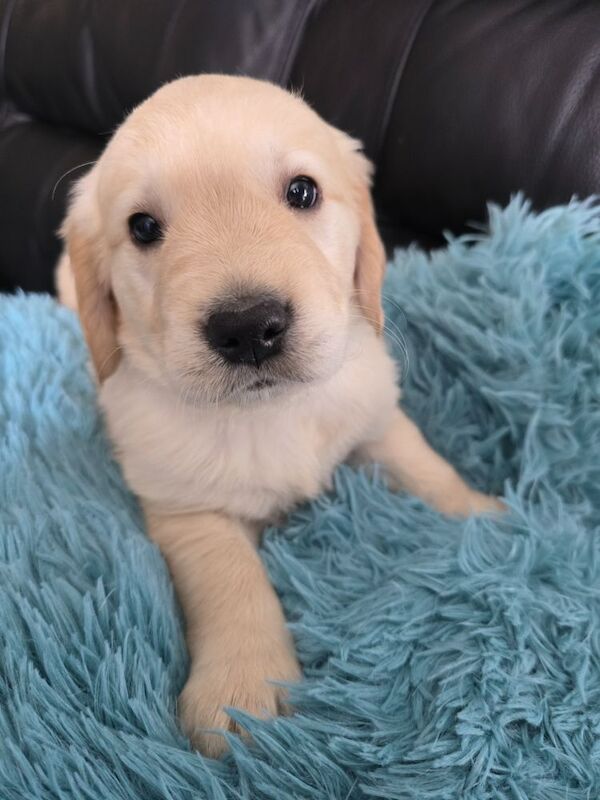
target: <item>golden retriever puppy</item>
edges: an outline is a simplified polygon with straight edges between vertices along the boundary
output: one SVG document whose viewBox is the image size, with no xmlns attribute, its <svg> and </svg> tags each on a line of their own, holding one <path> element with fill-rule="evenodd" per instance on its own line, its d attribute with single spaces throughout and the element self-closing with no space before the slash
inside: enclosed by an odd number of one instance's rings
<svg viewBox="0 0 600 800">
<path fill-rule="evenodd" d="M 257 715 L 275 715 L 285 704 L 285 690 L 273 683 L 299 680 L 300 671 L 281 608 L 256 551 L 257 532 L 297 503 L 313 497 L 328 486 L 334 467 L 350 456 L 383 463 L 392 481 L 450 515 L 497 510 L 500 503 L 473 490 L 430 448 L 415 425 L 399 409 L 395 366 L 385 347 L 380 292 L 386 258 L 374 220 L 370 191 L 371 168 L 356 141 L 322 121 L 301 99 L 273 85 L 244 77 L 207 76 L 182 78 L 161 88 L 127 117 L 92 170 L 78 183 L 62 231 L 67 250 L 60 264 L 58 282 L 67 303 L 74 287 L 78 310 L 99 382 L 99 398 L 114 447 L 127 481 L 142 502 L 149 533 L 166 557 L 184 614 L 192 668 L 178 704 L 183 728 L 203 752 L 217 756 L 225 745 L 214 729 L 233 727 L 224 707 L 235 706 Z"/>
</svg>

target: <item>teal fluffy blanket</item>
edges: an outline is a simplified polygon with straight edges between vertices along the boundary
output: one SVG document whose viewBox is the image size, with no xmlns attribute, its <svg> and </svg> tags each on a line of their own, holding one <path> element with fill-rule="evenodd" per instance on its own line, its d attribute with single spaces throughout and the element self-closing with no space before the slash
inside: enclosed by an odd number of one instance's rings
<svg viewBox="0 0 600 800">
<path fill-rule="evenodd" d="M 175 700 L 186 675 L 186 655 L 176 603 L 163 560 L 143 534 L 139 512 L 110 456 L 95 404 L 79 327 L 72 315 L 44 296 L 0 298 L 0 795 L 3 800 L 189 800 L 196 799 L 356 800 L 360 798 L 550 800 L 600 798 L 600 220 L 590 204 L 574 204 L 535 216 L 519 197 L 506 210 L 490 209 L 489 229 L 454 241 L 429 257 L 416 250 L 398 253 L 385 285 L 390 345 L 404 366 L 404 404 L 434 445 L 478 487 L 507 496 L 510 512 L 502 519 L 447 520 L 411 497 L 390 494 L 379 478 L 344 467 L 337 472 L 335 492 L 295 512 L 283 530 L 269 532 L 262 552 L 295 636 L 307 680 L 294 694 L 296 715 L 268 723 L 242 718 L 255 739 L 251 747 L 233 737 L 231 755 L 219 763 L 193 752 L 175 724 Z"/>
</svg>

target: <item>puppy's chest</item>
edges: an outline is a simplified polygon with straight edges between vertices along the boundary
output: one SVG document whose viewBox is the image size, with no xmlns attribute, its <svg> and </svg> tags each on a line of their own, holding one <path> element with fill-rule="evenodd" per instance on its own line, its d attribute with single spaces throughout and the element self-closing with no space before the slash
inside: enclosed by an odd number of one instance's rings
<svg viewBox="0 0 600 800">
<path fill-rule="evenodd" d="M 101 395 L 110 434 L 129 485 L 142 499 L 167 511 L 221 511 L 249 519 L 264 521 L 290 509 L 296 503 L 315 496 L 328 485 L 333 471 L 358 445 L 381 434 L 389 422 L 397 400 L 394 367 L 382 346 L 365 351 L 362 359 L 351 362 L 327 383 L 311 387 L 293 400 L 273 401 L 246 408 L 193 409 L 176 407 L 172 394 L 148 390 L 148 386 L 124 366 L 104 384 Z"/>
<path fill-rule="evenodd" d="M 327 485 L 334 467 L 347 456 L 355 442 L 356 431 L 350 425 L 292 408 L 286 414 L 259 414 L 223 420 L 220 425 L 201 424 L 195 435 L 199 442 L 200 454 L 190 482 L 190 493 L 207 506 L 215 502 L 223 509 L 238 515 L 262 520 L 284 511 L 297 502 L 316 495 Z"/>
<path fill-rule="evenodd" d="M 333 470 L 363 438 L 373 423 L 374 415 L 364 397 L 335 397 L 325 402 L 315 394 L 293 404 L 260 407 L 254 410 L 208 411 L 183 414 L 162 403 L 160 399 L 139 398 L 139 402 L 115 382 L 113 390 L 108 387 L 103 399 L 110 434 L 129 485 L 144 500 L 168 510 L 219 510 L 249 519 L 266 520 L 287 510 L 297 502 L 315 496 L 328 484 Z"/>
</svg>

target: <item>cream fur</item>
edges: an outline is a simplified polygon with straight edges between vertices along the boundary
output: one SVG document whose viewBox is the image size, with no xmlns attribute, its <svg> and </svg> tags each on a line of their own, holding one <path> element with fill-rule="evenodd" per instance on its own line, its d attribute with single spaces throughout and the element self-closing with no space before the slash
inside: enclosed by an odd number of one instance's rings
<svg viewBox="0 0 600 800">
<path fill-rule="evenodd" d="M 333 376 L 310 385 L 292 388 L 282 394 L 239 407 L 210 406 L 197 408 L 180 402 L 173 392 L 160 386 L 150 392 L 146 379 L 125 358 L 113 376 L 103 384 L 100 395 L 113 441 L 117 443 L 126 478 L 137 493 L 155 507 L 177 511 L 221 511 L 250 521 L 267 522 L 302 500 L 313 497 L 328 485 L 333 469 L 361 443 L 380 439 L 394 416 L 398 394 L 394 367 L 381 342 L 367 323 L 357 320 L 353 343 L 349 346 L 355 350 Z"/>
<path fill-rule="evenodd" d="M 498 510 L 501 504 L 470 489 L 447 463 L 431 450 L 414 424 L 399 410 L 395 369 L 380 333 L 383 317 L 379 296 L 386 257 L 375 226 L 369 190 L 370 166 L 353 140 L 323 122 L 303 101 L 269 84 L 244 78 L 206 76 L 182 79 L 162 88 L 125 121 L 92 171 L 78 184 L 63 230 L 67 248 L 57 278 L 64 301 L 73 305 L 72 286 L 100 384 L 99 395 L 114 446 L 127 480 L 144 505 L 149 532 L 167 558 L 184 612 L 192 667 L 179 707 L 183 727 L 206 753 L 218 755 L 224 742 L 209 729 L 231 725 L 222 707 L 235 704 L 256 714 L 273 714 L 285 708 L 285 693 L 268 679 L 296 681 L 300 674 L 283 616 L 255 550 L 256 533 L 267 523 L 329 486 L 334 467 L 351 455 L 382 462 L 394 481 L 452 515 Z M 296 312 L 284 360 L 266 368 L 275 388 L 252 390 L 256 367 L 229 368 L 211 352 L 200 331 L 214 300 L 243 291 L 273 291 L 290 300 Z M 323 197 L 318 207 L 308 212 L 291 211 L 283 201 L 286 183 L 297 174 L 315 177 Z M 127 217 L 140 209 L 165 222 L 164 240 L 143 252 L 128 238 Z"/>
</svg>

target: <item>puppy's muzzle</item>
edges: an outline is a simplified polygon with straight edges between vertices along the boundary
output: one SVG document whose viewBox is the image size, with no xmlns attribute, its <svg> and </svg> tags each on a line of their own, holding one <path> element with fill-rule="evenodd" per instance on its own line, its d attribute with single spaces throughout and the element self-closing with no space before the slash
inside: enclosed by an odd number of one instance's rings
<svg viewBox="0 0 600 800">
<path fill-rule="evenodd" d="M 258 367 L 267 359 L 277 355 L 283 350 L 285 339 L 291 320 L 291 309 L 274 296 L 247 296 L 221 306 L 210 314 L 205 327 L 206 338 L 209 346 L 231 364 L 246 364 Z"/>
</svg>

